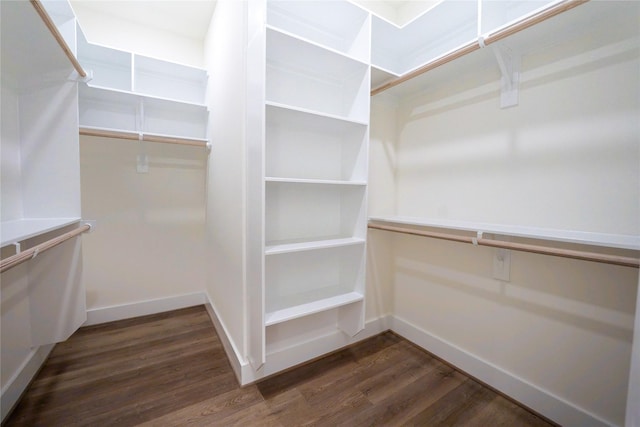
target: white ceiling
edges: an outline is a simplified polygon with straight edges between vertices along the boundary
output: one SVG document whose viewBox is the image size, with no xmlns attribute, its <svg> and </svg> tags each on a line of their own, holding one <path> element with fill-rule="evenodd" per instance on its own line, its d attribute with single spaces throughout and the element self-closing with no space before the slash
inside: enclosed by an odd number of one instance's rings
<svg viewBox="0 0 640 427">
<path fill-rule="evenodd" d="M 215 0 L 152 0 L 72 0 L 72 4 L 81 3 L 82 7 L 101 15 L 106 15 L 130 21 L 148 27 L 154 28 L 187 37 L 202 40 L 206 34 L 215 5 Z"/>
</svg>

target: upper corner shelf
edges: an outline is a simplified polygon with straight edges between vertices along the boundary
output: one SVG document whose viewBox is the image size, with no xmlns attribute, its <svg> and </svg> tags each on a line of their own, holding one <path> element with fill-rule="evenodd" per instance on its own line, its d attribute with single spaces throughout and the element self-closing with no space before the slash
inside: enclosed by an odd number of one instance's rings
<svg viewBox="0 0 640 427">
<path fill-rule="evenodd" d="M 2 68 L 3 80 L 9 83 L 17 89 L 24 89 L 40 82 L 44 74 L 49 77 L 66 79 L 73 69 L 73 64 L 65 53 L 70 50 L 63 39 L 52 38 L 51 28 L 44 24 L 36 9 L 29 2 L 17 1 L 3 1 L 0 6 L 2 11 L 1 15 L 2 59 Z M 50 20 L 49 24 L 55 29 L 55 25 Z M 62 50 L 60 42 L 64 44 Z"/>
<path fill-rule="evenodd" d="M 435 58 L 459 47 L 477 38 L 478 30 L 478 6 L 476 1 L 442 1 L 422 15 L 401 28 L 380 18 L 374 17 L 372 24 L 372 64 L 376 67 L 398 75 L 404 74 Z"/>
<path fill-rule="evenodd" d="M 207 80 L 206 70 L 194 67 L 174 63 L 95 44 L 89 43 L 79 30 L 78 56 L 81 62 L 89 69 L 93 70 L 93 77 L 89 84 L 91 86 L 120 91 L 131 92 L 142 95 L 188 103 L 204 105 Z"/>
<path fill-rule="evenodd" d="M 302 2 L 294 0 L 293 1 L 269 0 L 267 4 L 267 24 L 322 46 L 332 49 L 364 62 L 369 62 L 369 21 L 367 12 L 355 5 L 347 2 L 331 2 L 315 0 Z"/>
<path fill-rule="evenodd" d="M 375 95 L 381 92 L 404 83 L 438 67 L 466 56 L 474 58 L 463 62 L 462 69 L 476 69 L 485 66 L 490 54 L 468 54 L 489 49 L 483 48 L 500 41 L 521 55 L 555 44 L 567 37 L 572 37 L 578 34 L 600 34 L 601 30 L 594 30 L 605 22 L 621 22 L 621 32 L 637 31 L 637 2 L 601 2 L 585 0 L 536 0 L 527 2 L 512 0 L 495 1 L 483 0 L 444 0 L 401 28 L 375 17 L 372 24 L 372 37 L 373 41 L 372 64 L 378 70 L 374 76 L 371 94 Z M 400 96 L 415 92 L 417 84 L 393 94 Z M 605 33 L 604 38 L 611 39 L 619 35 Z M 563 19 L 549 19 L 561 14 Z M 398 50 L 391 49 L 399 45 L 405 48 Z"/>
</svg>

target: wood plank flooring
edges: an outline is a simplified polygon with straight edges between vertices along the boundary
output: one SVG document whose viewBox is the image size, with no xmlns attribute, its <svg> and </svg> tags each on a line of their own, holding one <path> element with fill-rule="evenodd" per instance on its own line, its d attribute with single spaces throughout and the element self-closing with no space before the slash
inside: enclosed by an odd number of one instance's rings
<svg viewBox="0 0 640 427">
<path fill-rule="evenodd" d="M 437 360 L 402 338 L 388 332 L 308 364 L 250 386 L 239 387 L 205 308 L 201 306 L 156 315 L 82 328 L 64 343 L 58 344 L 12 414 L 3 425 L 10 426 L 234 426 L 397 426 L 550 426 L 547 422 Z"/>
</svg>

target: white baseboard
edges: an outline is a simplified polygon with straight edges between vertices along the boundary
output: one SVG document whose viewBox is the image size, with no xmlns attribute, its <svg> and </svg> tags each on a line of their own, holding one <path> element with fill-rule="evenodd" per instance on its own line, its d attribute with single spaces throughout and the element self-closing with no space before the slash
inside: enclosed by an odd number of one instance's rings
<svg viewBox="0 0 640 427">
<path fill-rule="evenodd" d="M 449 342 L 426 331 L 396 316 L 392 316 L 390 320 L 390 329 L 394 332 L 477 379 L 510 397 L 560 425 L 573 426 L 610 426 L 610 423 L 568 402 L 557 396 L 486 361 L 471 354 Z"/>
<path fill-rule="evenodd" d="M 273 374 L 306 362 L 349 345 L 376 335 L 389 329 L 386 316 L 366 322 L 365 329 L 352 338 L 339 330 L 303 343 L 282 349 L 276 352 L 267 354 L 266 362 L 260 370 L 254 371 L 248 360 L 240 355 L 236 347 L 230 339 L 225 326 L 218 316 L 214 304 L 210 300 L 206 307 L 237 379 L 241 386 L 247 385 Z"/>
<path fill-rule="evenodd" d="M 0 404 L 1 420 L 4 421 L 5 417 L 9 414 L 20 398 L 32 380 L 46 360 L 53 348 L 55 344 L 49 344 L 38 348 L 31 351 L 13 377 L 9 379 L 2 389 Z"/>
<path fill-rule="evenodd" d="M 189 294 L 179 295 L 163 298 L 105 307 L 101 307 L 87 310 L 87 319 L 83 326 L 87 326 L 120 320 L 185 308 L 208 303 L 208 298 L 205 292 L 198 292 Z"/>
<path fill-rule="evenodd" d="M 216 330 L 218 336 L 222 344 L 226 354 L 238 381 L 241 385 L 245 385 L 242 381 L 242 379 L 250 369 L 249 363 L 240 355 L 234 343 L 230 340 L 227 328 L 218 316 L 213 302 L 207 297 L 208 301 L 206 307 L 208 313 Z"/>
</svg>

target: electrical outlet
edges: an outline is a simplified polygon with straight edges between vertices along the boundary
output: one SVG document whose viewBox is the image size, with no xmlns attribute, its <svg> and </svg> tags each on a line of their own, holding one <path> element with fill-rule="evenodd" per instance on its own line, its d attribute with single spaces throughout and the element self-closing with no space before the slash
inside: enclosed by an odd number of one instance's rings
<svg viewBox="0 0 640 427">
<path fill-rule="evenodd" d="M 503 281 L 510 281 L 510 257 L 511 253 L 510 250 L 504 249 L 496 249 L 494 254 L 493 261 L 493 278 Z"/>
</svg>

